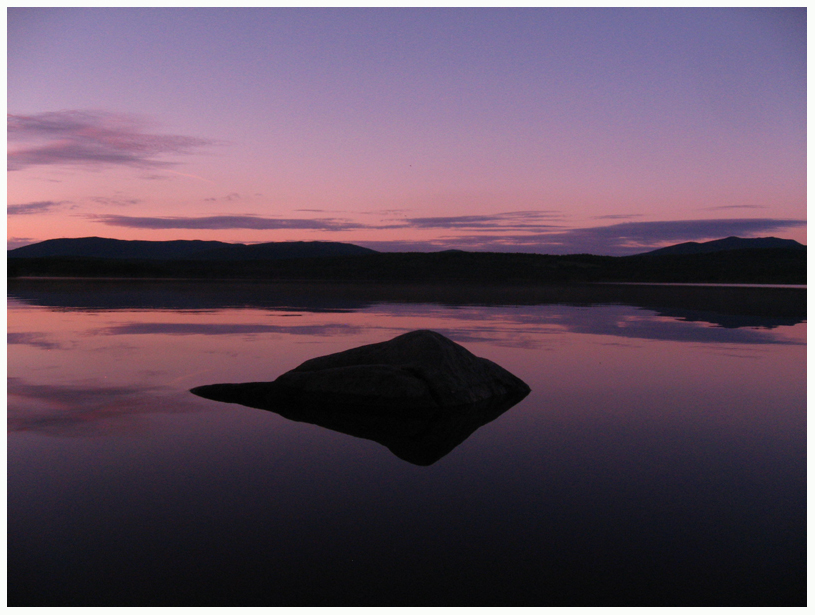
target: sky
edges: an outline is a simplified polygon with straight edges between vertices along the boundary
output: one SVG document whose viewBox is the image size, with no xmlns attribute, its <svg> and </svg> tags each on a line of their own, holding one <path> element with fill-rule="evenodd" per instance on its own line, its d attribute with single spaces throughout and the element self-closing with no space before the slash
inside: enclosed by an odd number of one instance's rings
<svg viewBox="0 0 815 615">
<path fill-rule="evenodd" d="M 197 239 L 244 243 L 279 241 L 344 241 L 385 251 L 463 250 L 624 255 L 687 241 L 705 241 L 728 236 L 790 238 L 806 244 L 806 9 L 305 9 L 9 8 L 7 13 L 8 249 L 52 238 L 93 236 L 150 240 Z"/>
</svg>

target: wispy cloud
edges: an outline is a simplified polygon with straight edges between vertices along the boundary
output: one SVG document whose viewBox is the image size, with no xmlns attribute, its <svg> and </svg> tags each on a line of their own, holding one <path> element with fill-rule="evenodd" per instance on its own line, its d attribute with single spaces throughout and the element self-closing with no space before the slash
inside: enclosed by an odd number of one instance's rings
<svg viewBox="0 0 815 615">
<path fill-rule="evenodd" d="M 204 201 L 209 202 L 223 201 L 230 202 L 248 198 L 236 192 L 232 192 L 222 197 L 211 197 L 203 199 Z"/>
<path fill-rule="evenodd" d="M 363 240 L 353 241 L 354 244 L 381 252 L 432 252 L 453 249 L 467 249 L 466 245 L 458 243 L 455 237 L 436 240 L 415 241 L 403 240 L 386 240 L 376 241 Z M 472 248 L 476 250 L 482 249 L 486 250 L 490 247 L 482 242 Z"/>
<path fill-rule="evenodd" d="M 139 199 L 120 197 L 122 196 L 115 196 L 113 197 L 90 197 L 89 200 L 97 204 L 119 206 L 127 206 L 139 204 L 143 201 Z"/>
<path fill-rule="evenodd" d="M 7 215 L 27 215 L 44 213 L 52 210 L 68 202 L 66 201 L 39 201 L 23 204 L 7 205 Z"/>
<path fill-rule="evenodd" d="M 619 220 L 635 218 L 644 216 L 641 214 L 610 214 L 608 215 L 602 215 L 594 216 L 593 219 L 606 219 Z"/>
<path fill-rule="evenodd" d="M 541 223 L 542 220 L 561 216 L 554 212 L 533 212 L 510 212 L 488 215 L 412 218 L 375 225 L 366 224 L 338 218 L 270 218 L 253 215 L 227 215 L 196 217 L 139 217 L 112 215 L 92 216 L 99 222 L 107 225 L 134 228 L 165 229 L 297 229 L 308 230 L 341 231 L 361 229 L 423 229 L 478 230 L 501 232 L 518 231 L 540 231 L 561 228 L 555 225 Z"/>
<path fill-rule="evenodd" d="M 786 229 L 806 226 L 806 220 L 763 218 L 736 219 L 726 219 L 637 222 L 626 222 L 605 226 L 547 231 L 536 233 L 500 233 L 500 228 L 483 229 L 490 232 L 461 235 L 447 235 L 427 241 L 413 243 L 404 241 L 357 241 L 359 245 L 382 251 L 397 251 L 459 249 L 487 251 L 526 252 L 553 254 L 571 254 L 584 253 L 606 255 L 623 255 L 639 253 L 673 243 L 710 240 L 730 236 L 750 237 Z"/>
<path fill-rule="evenodd" d="M 354 243 L 382 251 L 433 251 L 449 249 L 530 252 L 557 254 L 583 253 L 613 255 L 634 254 L 677 242 L 710 240 L 730 236 L 752 237 L 776 231 L 806 226 L 806 220 L 767 218 L 741 218 L 658 221 L 628 221 L 615 224 L 582 228 L 567 228 L 562 224 L 546 223 L 551 218 L 560 218 L 559 212 L 509 212 L 487 215 L 410 218 L 399 221 L 385 221 L 380 224 L 367 224 L 343 218 L 270 218 L 253 215 L 222 215 L 198 217 L 143 217 L 112 215 L 93 215 L 92 219 L 109 226 L 149 229 L 204 229 L 208 230 L 239 229 L 268 230 L 287 229 L 338 232 L 354 230 L 369 231 L 403 229 L 422 231 L 448 231 L 438 236 L 411 240 L 377 240 L 355 239 Z"/>
<path fill-rule="evenodd" d="M 313 219 L 296 219 L 268 218 L 251 215 L 230 215 L 195 217 L 137 217 L 114 215 L 100 215 L 91 217 L 104 225 L 132 228 L 157 229 L 251 229 L 262 230 L 285 229 L 336 231 L 367 228 L 364 224 L 331 218 Z"/>
<path fill-rule="evenodd" d="M 400 215 L 411 210 L 406 208 L 387 208 L 383 209 L 373 210 L 360 212 L 361 214 L 368 215 Z M 300 210 L 303 211 L 308 211 L 306 210 Z"/>
<path fill-rule="evenodd" d="M 731 205 L 719 206 L 704 208 L 701 210 L 708 211 L 722 210 L 743 209 L 766 209 L 766 206 L 745 204 L 747 205 Z"/>
<path fill-rule="evenodd" d="M 395 228 L 409 228 L 426 229 L 435 228 L 458 229 L 520 230 L 529 230 L 553 228 L 553 225 L 543 223 L 542 221 L 561 218 L 562 214 L 557 211 L 549 210 L 535 211 L 525 211 L 505 212 L 497 214 L 436 217 L 408 218 L 395 224 Z"/>
<path fill-rule="evenodd" d="M 606 226 L 577 229 L 541 236 L 538 240 L 559 250 L 560 253 L 589 253 L 618 255 L 635 253 L 670 243 L 708 240 L 731 236 L 749 236 L 791 228 L 805 226 L 806 220 L 763 218 L 735 218 L 733 219 L 705 219 L 670 221 L 627 222 Z"/>
<path fill-rule="evenodd" d="M 31 115 L 8 115 L 8 171 L 14 171 L 37 165 L 82 165 L 89 166 L 122 165 L 143 168 L 168 166 L 173 163 L 157 159 L 164 154 L 186 154 L 197 148 L 214 144 L 211 140 L 179 135 L 153 134 L 147 132 L 145 122 L 134 116 L 97 111 L 58 111 Z"/>
<path fill-rule="evenodd" d="M 18 237 L 9 237 L 7 240 L 7 250 L 11 250 L 20 247 L 34 243 L 36 240 L 32 238 Z"/>
</svg>

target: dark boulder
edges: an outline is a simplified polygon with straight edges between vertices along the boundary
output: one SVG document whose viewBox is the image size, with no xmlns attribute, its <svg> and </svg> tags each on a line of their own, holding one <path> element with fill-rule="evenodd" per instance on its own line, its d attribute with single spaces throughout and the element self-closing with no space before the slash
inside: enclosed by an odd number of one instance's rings
<svg viewBox="0 0 815 615">
<path fill-rule="evenodd" d="M 525 383 L 495 363 L 475 356 L 466 349 L 436 332 L 421 330 L 401 335 L 389 341 L 364 346 L 310 360 L 277 378 L 279 385 L 305 392 L 329 393 L 348 397 L 360 402 L 396 402 L 414 407 L 438 407 L 473 403 L 497 396 L 530 390 Z"/>
<path fill-rule="evenodd" d="M 526 396 L 530 390 L 524 382 L 493 362 L 477 357 L 461 346 L 433 331 L 414 331 L 385 342 L 368 345 L 309 360 L 271 382 L 208 385 L 192 389 L 193 393 L 205 398 L 269 410 L 290 419 L 324 426 L 337 431 L 378 441 L 388 447 L 399 457 L 421 465 L 432 463 L 453 449 L 479 427 L 500 415 Z"/>
</svg>

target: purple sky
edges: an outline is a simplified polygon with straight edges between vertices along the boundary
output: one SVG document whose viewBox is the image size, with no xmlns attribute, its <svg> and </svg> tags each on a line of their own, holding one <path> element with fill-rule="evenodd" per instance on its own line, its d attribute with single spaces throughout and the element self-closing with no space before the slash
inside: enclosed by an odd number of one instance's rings
<svg viewBox="0 0 815 615">
<path fill-rule="evenodd" d="M 8 247 L 59 237 L 103 236 L 127 239 L 213 239 L 236 242 L 300 240 L 346 241 L 383 250 L 459 249 L 564 253 L 626 254 L 683 241 L 701 241 L 728 236 L 778 236 L 806 242 L 806 9 L 54 9 L 8 9 Z"/>
</svg>

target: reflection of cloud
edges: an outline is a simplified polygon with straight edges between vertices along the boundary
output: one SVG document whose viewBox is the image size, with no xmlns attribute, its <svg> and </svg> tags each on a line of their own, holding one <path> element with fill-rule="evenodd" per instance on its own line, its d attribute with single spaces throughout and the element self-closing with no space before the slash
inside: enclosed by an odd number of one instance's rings
<svg viewBox="0 0 815 615">
<path fill-rule="evenodd" d="M 65 201 L 39 201 L 30 203 L 11 205 L 7 205 L 7 215 L 24 215 L 45 213 L 65 203 Z"/>
<path fill-rule="evenodd" d="M 13 171 L 36 165 L 73 164 L 96 166 L 113 165 L 123 165 L 143 168 L 169 165 L 155 158 L 164 154 L 188 153 L 194 148 L 212 144 L 212 141 L 188 136 L 152 134 L 144 132 L 144 123 L 133 116 L 103 112 L 79 111 L 59 111 L 28 115 L 8 115 L 8 143 L 26 144 L 15 148 L 10 146 L 8 153 L 8 170 Z"/>
<path fill-rule="evenodd" d="M 609 335 L 617 337 L 685 342 L 698 342 L 718 344 L 788 344 L 797 345 L 802 342 L 786 339 L 772 332 L 749 328 L 728 328 L 702 323 L 667 318 L 649 310 L 625 308 L 614 306 L 597 306 L 588 311 L 565 312 L 561 324 L 570 332 L 586 334 Z"/>
<path fill-rule="evenodd" d="M 50 340 L 46 335 L 39 333 L 22 332 L 16 333 L 9 332 L 7 335 L 7 345 L 27 345 L 48 350 L 61 348 L 60 344 Z"/>
<path fill-rule="evenodd" d="M 281 333 L 295 335 L 324 336 L 351 335 L 360 333 L 363 328 L 352 325 L 339 324 L 286 326 L 278 325 L 247 324 L 167 323 L 133 323 L 108 327 L 97 332 L 108 335 L 129 335 L 152 334 L 175 335 L 232 335 L 266 333 Z"/>
<path fill-rule="evenodd" d="M 338 324 L 289 326 L 234 324 L 151 323 L 133 323 L 124 325 L 119 325 L 97 330 L 96 334 L 115 335 L 138 335 L 145 334 L 168 335 L 246 335 L 264 333 L 326 337 L 349 335 L 358 335 L 365 331 L 381 330 L 385 336 L 399 335 L 414 330 L 409 327 L 364 327 L 352 325 Z M 467 327 L 433 328 L 438 332 L 459 343 L 476 342 L 489 342 L 501 346 L 529 348 L 536 347 L 536 343 L 529 339 L 530 330 L 522 326 L 497 328 L 489 326 Z"/>
<path fill-rule="evenodd" d="M 544 340 L 536 339 L 541 334 L 546 335 L 547 331 L 532 331 L 523 327 L 502 326 L 498 329 L 491 327 L 468 327 L 438 328 L 434 330 L 460 344 L 475 343 L 488 343 L 494 346 L 529 350 L 542 348 Z"/>
<path fill-rule="evenodd" d="M 548 306 L 544 309 L 522 310 L 509 314 L 507 318 L 512 322 L 527 327 L 534 325 L 538 327 L 553 326 L 575 333 L 601 335 L 637 339 L 648 339 L 693 342 L 745 344 L 800 344 L 801 342 L 784 338 L 775 332 L 753 328 L 727 328 L 714 323 L 718 315 L 710 313 L 707 320 L 701 320 L 702 312 L 695 312 L 697 320 L 691 321 L 665 315 L 654 310 L 624 306 L 596 306 L 588 307 Z"/>
<path fill-rule="evenodd" d="M 730 328 L 702 318 L 703 312 L 694 312 L 695 320 L 688 320 L 648 309 L 625 306 L 596 305 L 590 306 L 547 305 L 515 308 L 466 308 L 453 311 L 437 311 L 433 314 L 436 319 L 450 322 L 451 326 L 433 326 L 434 330 L 459 343 L 487 343 L 497 346 L 520 348 L 537 348 L 550 343 L 553 336 L 564 332 L 632 339 L 740 345 L 758 344 L 800 345 L 804 342 L 782 336 L 777 331 L 754 328 Z M 473 326 L 451 325 L 456 321 L 473 321 Z M 392 329 L 400 334 L 410 329 Z M 716 319 L 718 315 L 710 313 L 708 319 Z"/>
<path fill-rule="evenodd" d="M 93 216 L 93 219 L 106 225 L 133 228 L 164 229 L 290 229 L 335 231 L 364 228 L 361 224 L 329 218 L 319 219 L 293 219 L 267 218 L 251 215 L 233 215 L 194 217 L 137 217 L 113 215 Z"/>
<path fill-rule="evenodd" d="M 150 414 L 172 412 L 186 412 L 199 409 L 183 395 L 169 401 L 167 397 L 168 389 L 160 387 L 138 386 L 109 386 L 34 384 L 19 378 L 8 378 L 8 429 L 12 432 L 35 432 L 53 436 L 90 436 L 126 427 L 133 417 Z M 162 392 L 166 403 L 157 403 Z"/>
</svg>

